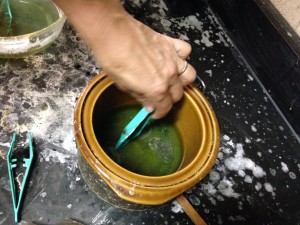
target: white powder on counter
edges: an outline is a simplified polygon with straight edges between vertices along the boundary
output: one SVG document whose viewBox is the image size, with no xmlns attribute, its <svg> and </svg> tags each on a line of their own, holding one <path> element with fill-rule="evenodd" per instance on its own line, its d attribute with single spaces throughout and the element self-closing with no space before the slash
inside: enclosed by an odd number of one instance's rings
<svg viewBox="0 0 300 225">
<path fill-rule="evenodd" d="M 183 209 L 177 201 L 172 201 L 172 205 L 171 209 L 173 213 L 183 213 L 184 212 Z"/>
<path fill-rule="evenodd" d="M 240 174 L 244 174 L 245 170 L 250 170 L 254 176 L 258 178 L 262 177 L 266 175 L 266 173 L 261 167 L 257 165 L 249 158 L 245 157 L 245 153 L 243 147 L 243 145 L 239 143 L 237 143 L 236 146 L 236 154 L 233 156 L 228 158 L 224 160 L 225 165 L 228 169 L 232 171 L 236 171 Z"/>
<path fill-rule="evenodd" d="M 233 175 L 237 175 L 243 178 L 243 182 L 247 183 L 249 185 L 253 185 L 256 191 L 260 191 L 264 190 L 273 194 L 271 196 L 275 196 L 274 189 L 269 181 L 260 182 L 255 180 L 265 178 L 266 174 L 263 168 L 256 163 L 248 157 L 246 157 L 245 148 L 243 143 L 235 143 L 229 135 L 226 134 L 222 136 L 221 145 L 217 161 L 215 165 L 209 174 L 209 181 L 205 182 L 201 182 L 200 187 L 203 193 L 207 195 L 210 201 L 213 205 L 217 205 L 216 201 L 224 201 L 224 198 L 233 198 L 238 199 L 243 196 L 243 193 L 240 193 L 236 190 L 239 186 Z M 244 142 L 247 144 L 247 141 Z M 235 172 L 235 174 L 231 173 Z"/>
<path fill-rule="evenodd" d="M 282 171 L 286 173 L 290 171 L 289 170 L 287 164 L 286 164 L 283 162 L 281 162 L 281 167 Z"/>
</svg>

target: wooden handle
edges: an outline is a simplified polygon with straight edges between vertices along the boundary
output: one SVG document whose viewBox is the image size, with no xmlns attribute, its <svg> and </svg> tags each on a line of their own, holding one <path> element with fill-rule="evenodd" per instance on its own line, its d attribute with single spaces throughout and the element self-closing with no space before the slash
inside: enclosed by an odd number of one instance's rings
<svg viewBox="0 0 300 225">
<path fill-rule="evenodd" d="M 206 223 L 194 208 L 189 202 L 183 195 L 181 195 L 176 198 L 177 201 L 184 210 L 186 213 L 194 223 L 196 225 L 207 225 Z"/>
</svg>

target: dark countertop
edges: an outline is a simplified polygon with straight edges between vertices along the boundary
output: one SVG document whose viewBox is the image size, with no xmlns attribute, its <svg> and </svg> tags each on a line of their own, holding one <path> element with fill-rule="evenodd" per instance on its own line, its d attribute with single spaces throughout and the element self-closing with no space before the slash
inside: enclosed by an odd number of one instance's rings
<svg viewBox="0 0 300 225">
<path fill-rule="evenodd" d="M 133 1 L 127 1 L 127 9 L 138 18 L 157 30 L 188 41 L 193 45 L 193 51 L 190 60 L 198 72 L 198 78 L 195 83 L 210 101 L 219 121 L 221 133 L 221 142 L 220 151 L 215 165 L 208 176 L 184 194 L 208 224 L 277 225 L 295 225 L 300 223 L 300 196 L 299 192 L 300 182 L 300 143 L 299 138 L 272 97 L 229 36 L 225 27 L 207 4 L 195 4 L 191 1 Z M 42 53 L 22 59 L 0 59 L 0 221 L 0 225 L 14 224 L 11 198 L 5 157 L 14 131 L 20 132 L 18 142 L 20 146 L 25 145 L 27 131 L 32 131 L 34 140 L 35 159 L 21 215 L 22 221 L 34 221 L 41 224 L 55 224 L 67 218 L 72 218 L 86 224 L 193 224 L 175 200 L 161 206 L 142 211 L 131 211 L 114 207 L 100 199 L 85 184 L 78 167 L 72 121 L 74 108 L 77 98 L 89 80 L 101 70 L 101 66 L 96 64 L 89 51 L 73 29 L 67 23 L 57 41 Z"/>
</svg>

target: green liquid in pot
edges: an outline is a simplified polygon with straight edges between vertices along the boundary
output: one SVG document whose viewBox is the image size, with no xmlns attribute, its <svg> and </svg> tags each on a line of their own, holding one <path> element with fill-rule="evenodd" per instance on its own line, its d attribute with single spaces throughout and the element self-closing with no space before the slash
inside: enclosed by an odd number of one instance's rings
<svg viewBox="0 0 300 225">
<path fill-rule="evenodd" d="M 161 176 L 170 174 L 177 171 L 182 161 L 182 147 L 180 137 L 178 131 L 172 123 L 172 120 L 167 117 L 159 120 L 152 120 L 145 128 L 141 135 L 130 142 L 122 148 L 116 151 L 114 147 L 118 140 L 124 128 L 129 122 L 138 112 L 140 110 L 140 106 L 129 106 L 120 108 L 109 115 L 101 125 L 101 129 L 99 137 L 101 146 L 112 159 L 117 163 L 128 170 L 142 175 L 153 176 Z"/>
<path fill-rule="evenodd" d="M 13 18 L 9 34 L 7 34 L 7 29 L 9 25 L 9 20 L 7 20 L 7 15 L 4 13 L 7 12 L 5 1 L 6 0 L 2 0 L 2 4 L 0 6 L 0 37 L 13 36 L 28 34 L 42 29 L 47 27 L 59 19 L 59 14 L 57 9 L 54 5 L 51 0 L 11 0 L 9 1 Z"/>
</svg>

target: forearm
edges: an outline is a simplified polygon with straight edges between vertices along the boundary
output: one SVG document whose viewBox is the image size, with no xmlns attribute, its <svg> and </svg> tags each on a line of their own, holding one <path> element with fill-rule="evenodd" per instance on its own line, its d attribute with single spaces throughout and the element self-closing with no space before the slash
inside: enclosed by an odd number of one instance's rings
<svg viewBox="0 0 300 225">
<path fill-rule="evenodd" d="M 122 26 L 121 24 L 126 18 L 130 16 L 124 9 L 122 5 L 119 0 L 53 0 L 64 12 L 69 20 L 76 29 L 91 48 L 91 49 L 96 50 L 100 48 L 104 48 L 110 40 L 107 40 L 118 26 Z"/>
<path fill-rule="evenodd" d="M 132 95 L 150 111 L 155 110 L 154 117 L 159 118 L 165 115 L 170 109 L 173 103 L 178 101 L 183 96 L 183 87 L 193 81 L 196 73 L 193 67 L 188 66 L 184 73 L 178 76 L 185 66 L 184 60 L 190 53 L 191 49 L 190 45 L 183 41 L 171 38 L 156 32 L 147 26 L 136 20 L 129 14 L 125 10 L 119 0 L 53 0 L 65 13 L 69 20 L 91 49 L 93 54 L 100 63 L 102 67 L 115 82 L 118 87 Z"/>
</svg>

